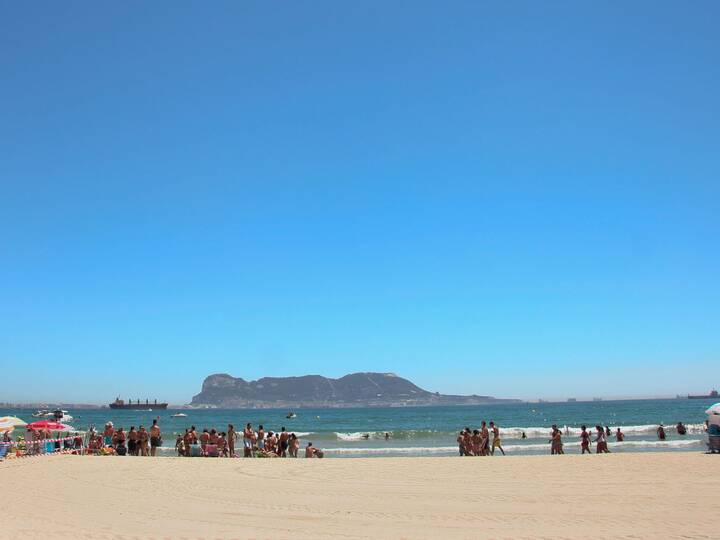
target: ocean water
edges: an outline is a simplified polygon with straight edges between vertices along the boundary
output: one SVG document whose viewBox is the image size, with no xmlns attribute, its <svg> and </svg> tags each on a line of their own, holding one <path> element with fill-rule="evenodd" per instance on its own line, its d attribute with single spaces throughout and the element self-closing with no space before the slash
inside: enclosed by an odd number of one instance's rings
<svg viewBox="0 0 720 540">
<path fill-rule="evenodd" d="M 492 421 L 499 425 L 505 451 L 509 454 L 549 454 L 549 428 L 554 423 L 570 434 L 563 437 L 566 453 L 580 452 L 578 435 L 580 425 L 585 424 L 590 428 L 598 424 L 610 426 L 613 432 L 620 426 L 626 437 L 623 443 L 614 442 L 614 435 L 608 439 L 611 452 L 690 451 L 703 452 L 706 448 L 707 437 L 704 431 L 705 411 L 715 400 L 666 399 L 560 403 L 519 403 L 472 406 L 340 409 L 297 409 L 295 419 L 286 419 L 287 410 L 258 409 L 242 410 L 203 409 L 124 411 L 107 409 L 69 410 L 74 420 L 68 423 L 83 431 L 94 424 L 100 431 L 107 420 L 127 430 L 131 425 L 148 427 L 156 417 L 163 431 L 163 454 L 174 454 L 174 435 L 193 425 L 200 430 L 213 427 L 223 432 L 231 422 L 239 432 L 248 421 L 256 428 L 262 423 L 266 430 L 278 431 L 282 426 L 301 437 L 301 449 L 309 441 L 325 451 L 325 456 L 331 458 L 399 456 L 457 456 L 456 436 L 459 430 L 466 426 L 472 428 L 479 427 L 481 420 Z M 0 416 L 13 414 L 30 423 L 32 411 L 25 409 L 0 409 Z M 659 441 L 655 431 L 660 422 L 666 426 L 667 440 Z M 688 434 L 682 437 L 676 433 L 675 426 L 680 420 L 688 427 Z M 174 418 L 170 415 L 180 412 L 188 415 L 184 418 Z M 389 441 L 384 438 L 385 432 L 390 434 Z M 521 439 L 523 431 L 528 438 Z"/>
</svg>

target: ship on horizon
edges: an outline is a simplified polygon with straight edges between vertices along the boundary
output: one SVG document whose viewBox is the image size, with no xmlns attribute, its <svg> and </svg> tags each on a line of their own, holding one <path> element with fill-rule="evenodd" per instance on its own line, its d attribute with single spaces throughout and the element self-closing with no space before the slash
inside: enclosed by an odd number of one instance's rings
<svg viewBox="0 0 720 540">
<path fill-rule="evenodd" d="M 131 399 L 126 403 L 123 399 L 122 401 L 118 396 L 115 401 L 108 406 L 112 409 L 123 409 L 138 410 L 167 409 L 169 403 L 158 403 L 156 399 L 151 404 L 147 398 L 145 403 L 141 403 L 139 399 L 134 403 Z"/>
<path fill-rule="evenodd" d="M 687 398 L 690 399 L 707 399 L 716 398 L 720 397 L 720 395 L 717 390 L 713 389 L 709 394 L 705 395 L 688 395 Z"/>
</svg>

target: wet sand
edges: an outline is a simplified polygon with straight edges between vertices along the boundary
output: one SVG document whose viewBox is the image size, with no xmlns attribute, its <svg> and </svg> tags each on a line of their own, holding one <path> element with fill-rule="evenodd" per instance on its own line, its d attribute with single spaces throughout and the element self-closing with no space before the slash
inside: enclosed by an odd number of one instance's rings
<svg viewBox="0 0 720 540">
<path fill-rule="evenodd" d="M 160 539 L 411 538 L 629 538 L 720 538 L 720 504 L 717 473 L 720 456 L 676 452 L 664 453 L 466 458 L 288 459 L 147 458 L 58 456 L 9 460 L 0 464 L 0 481 L 4 489 L 2 537 L 128 540 Z"/>
</svg>

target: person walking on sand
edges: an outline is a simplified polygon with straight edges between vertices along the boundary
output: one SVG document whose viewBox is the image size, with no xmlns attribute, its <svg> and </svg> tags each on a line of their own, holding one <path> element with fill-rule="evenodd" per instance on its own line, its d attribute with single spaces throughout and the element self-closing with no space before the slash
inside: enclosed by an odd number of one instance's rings
<svg viewBox="0 0 720 540">
<path fill-rule="evenodd" d="M 588 433 L 585 425 L 581 425 L 581 432 L 580 436 L 581 440 L 581 455 L 586 453 L 591 454 L 590 446 L 591 440 L 590 434 Z"/>
<path fill-rule="evenodd" d="M 555 454 L 557 455 L 564 454 L 563 448 L 562 437 L 562 432 L 554 424 L 551 439 L 551 455 Z"/>
<path fill-rule="evenodd" d="M 492 420 L 489 425 L 491 430 L 493 434 L 493 439 L 491 451 L 491 455 L 493 455 L 496 448 L 500 450 L 503 456 L 505 455 L 504 449 L 502 448 L 501 443 L 502 442 L 500 436 L 498 427 Z"/>
<path fill-rule="evenodd" d="M 596 444 L 596 454 L 605 453 L 610 453 L 607 444 L 607 437 L 605 431 L 602 426 L 598 425 L 596 426 L 597 436 L 595 440 Z"/>
<path fill-rule="evenodd" d="M 486 456 L 489 455 L 489 431 L 486 422 L 482 420 L 481 427 L 481 442 L 480 455 Z"/>
<path fill-rule="evenodd" d="M 235 443 L 237 439 L 237 434 L 233 424 L 228 424 L 227 439 L 229 457 L 235 457 Z"/>
<path fill-rule="evenodd" d="M 150 436 L 151 456 L 155 457 L 157 452 L 157 448 L 161 445 L 162 441 L 161 436 L 161 430 L 157 423 L 157 419 L 153 419 L 153 421 L 150 432 Z"/>
</svg>

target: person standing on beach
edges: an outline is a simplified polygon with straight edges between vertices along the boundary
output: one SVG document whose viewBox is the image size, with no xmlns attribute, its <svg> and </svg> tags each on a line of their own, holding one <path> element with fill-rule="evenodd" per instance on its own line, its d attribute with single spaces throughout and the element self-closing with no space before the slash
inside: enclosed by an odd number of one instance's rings
<svg viewBox="0 0 720 540">
<path fill-rule="evenodd" d="M 148 445 L 149 435 L 145 428 L 142 425 L 139 427 L 138 436 L 139 454 L 142 456 L 148 456 Z"/>
<path fill-rule="evenodd" d="M 479 430 L 475 429 L 472 433 L 471 440 L 471 445 L 468 454 L 473 456 L 477 456 L 481 455 L 482 442 L 481 435 Z"/>
<path fill-rule="evenodd" d="M 489 455 L 489 431 L 486 422 L 482 420 L 481 427 L 481 442 L 480 455 L 486 456 Z"/>
<path fill-rule="evenodd" d="M 586 453 L 591 454 L 590 447 L 589 449 L 591 439 L 590 435 L 587 431 L 586 425 L 581 425 L 581 432 L 580 436 L 581 440 L 581 455 Z"/>
<path fill-rule="evenodd" d="M 128 435 L 128 454 L 133 456 L 137 455 L 137 431 L 135 430 L 135 426 L 131 426 Z"/>
<path fill-rule="evenodd" d="M 489 424 L 493 434 L 493 440 L 492 444 L 491 455 L 494 455 L 495 448 L 499 448 L 504 457 L 505 453 L 501 445 L 501 440 L 499 432 L 499 429 L 492 420 Z"/>
<path fill-rule="evenodd" d="M 237 434 L 233 424 L 229 424 L 227 434 L 227 440 L 229 455 L 229 457 L 235 457 L 235 442 L 237 439 Z"/>
<path fill-rule="evenodd" d="M 253 441 L 255 435 L 254 434 L 251 423 L 247 423 L 245 428 L 243 431 L 243 439 L 244 453 L 244 457 L 252 457 Z"/>
<path fill-rule="evenodd" d="M 153 419 L 153 421 L 150 432 L 150 436 L 151 456 L 156 457 L 157 448 L 161 445 L 162 441 L 161 436 L 161 431 L 157 423 L 157 419 Z"/>
<path fill-rule="evenodd" d="M 458 447 L 459 455 L 462 457 L 466 455 L 465 453 L 464 440 L 464 431 L 460 431 L 456 441 L 458 443 Z"/>
<path fill-rule="evenodd" d="M 281 427 L 281 432 L 279 436 L 279 457 L 287 457 L 287 453 L 288 445 L 289 434 L 284 426 Z"/>
</svg>

